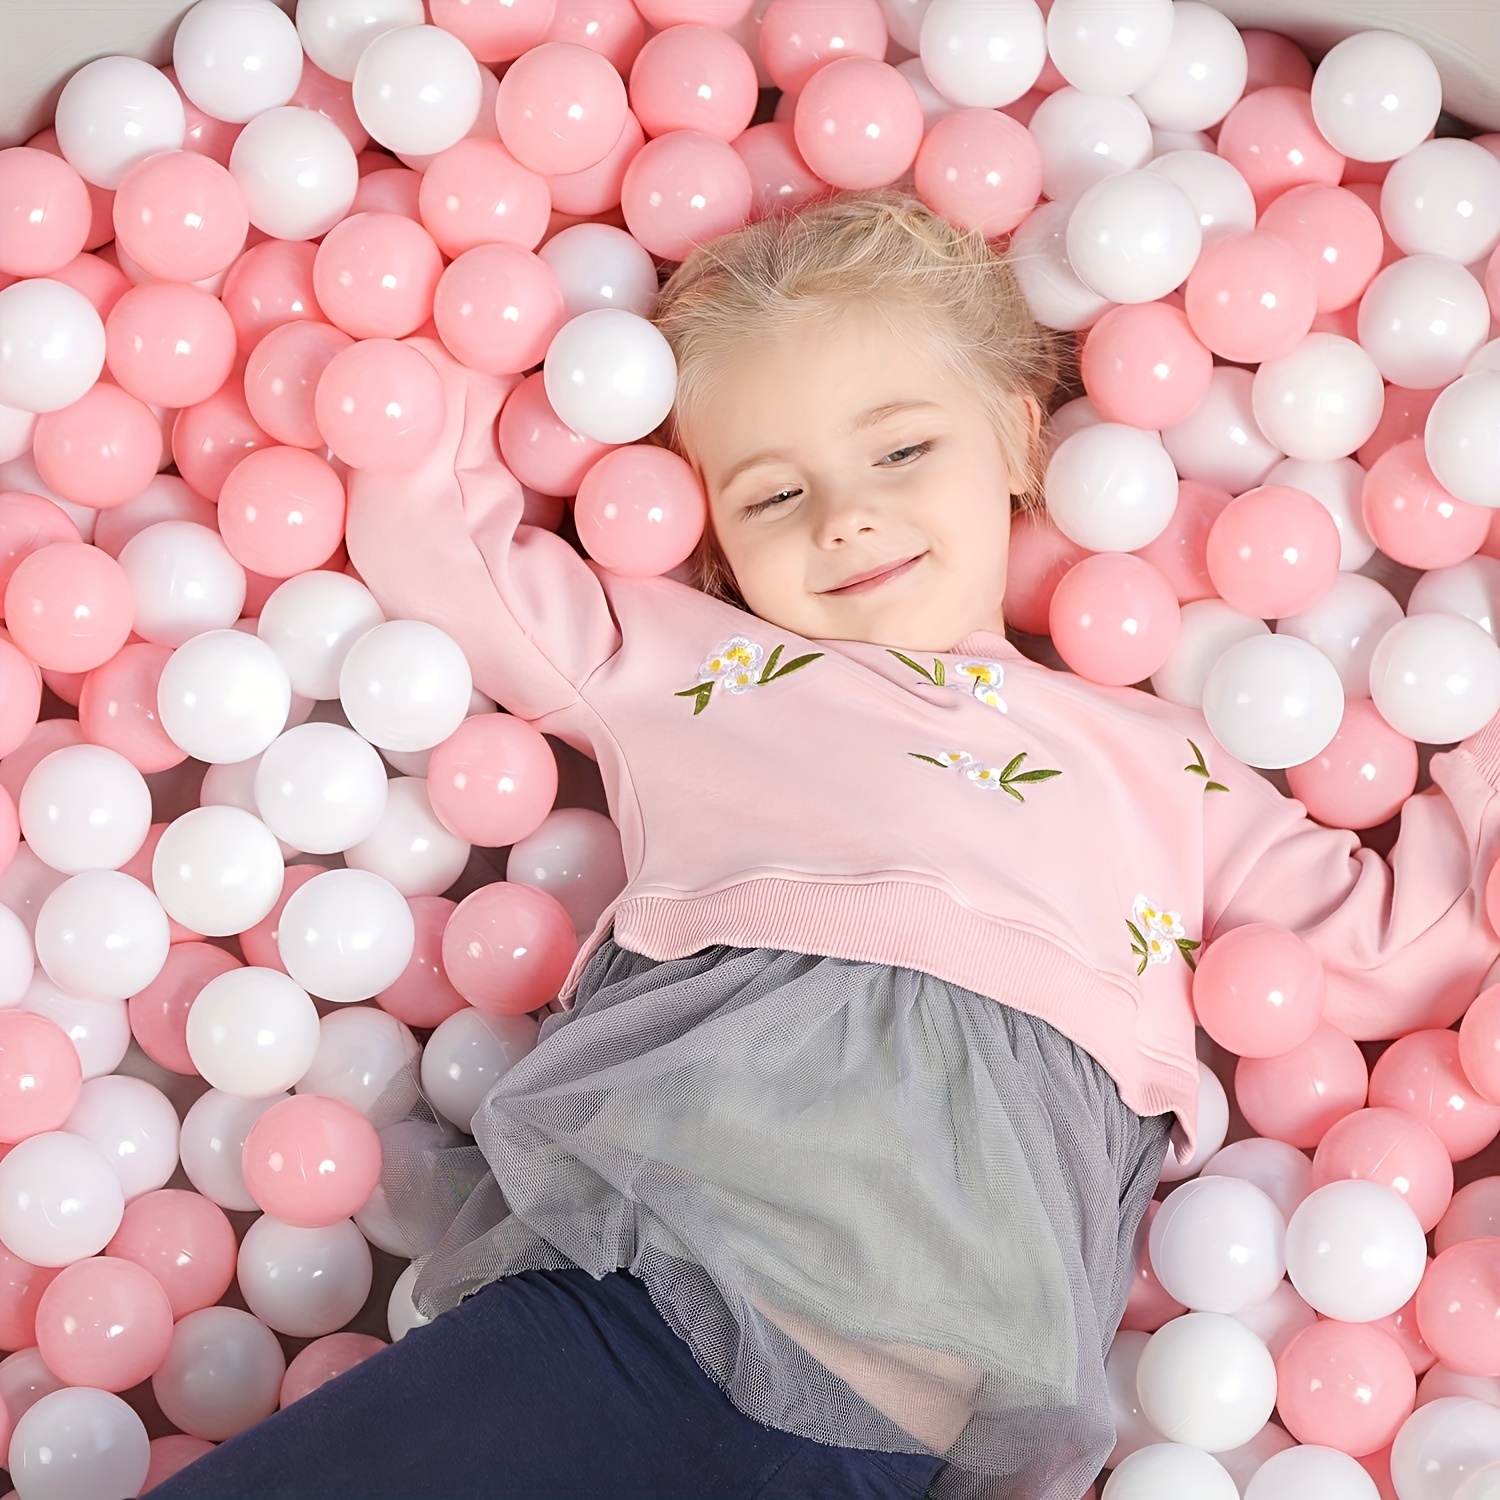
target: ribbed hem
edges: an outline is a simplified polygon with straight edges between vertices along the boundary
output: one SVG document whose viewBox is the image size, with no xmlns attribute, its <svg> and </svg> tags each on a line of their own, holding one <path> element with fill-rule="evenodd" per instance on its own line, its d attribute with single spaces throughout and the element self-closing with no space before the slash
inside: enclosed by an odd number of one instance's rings
<svg viewBox="0 0 1500 1500">
<path fill-rule="evenodd" d="M 1137 1000 L 1131 993 L 1045 938 L 972 911 L 939 889 L 909 881 L 840 882 L 759 876 L 712 893 L 693 895 L 638 895 L 620 903 L 579 952 L 559 997 L 569 1007 L 588 960 L 608 934 L 624 949 L 660 961 L 682 958 L 712 945 L 774 949 L 917 969 L 1046 1021 L 1092 1055 L 1112 1076 L 1126 1105 L 1142 1116 L 1172 1112 L 1179 1116 L 1174 1138 L 1183 1161 L 1195 1144 L 1198 1077 L 1195 1057 L 1169 1057 L 1143 1050 L 1136 1037 Z"/>
</svg>

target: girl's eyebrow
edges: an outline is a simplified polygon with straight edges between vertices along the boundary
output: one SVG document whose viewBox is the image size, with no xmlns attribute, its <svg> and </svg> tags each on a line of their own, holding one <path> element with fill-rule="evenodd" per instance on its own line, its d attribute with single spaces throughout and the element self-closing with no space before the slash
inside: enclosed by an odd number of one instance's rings
<svg viewBox="0 0 1500 1500">
<path fill-rule="evenodd" d="M 897 398 L 871 407 L 852 421 L 848 429 L 851 434 L 864 430 L 899 412 L 926 408 L 941 409 L 930 398 Z M 725 488 L 742 473 L 759 465 L 786 457 L 782 451 L 774 449 L 762 449 L 740 460 L 727 471 L 720 483 L 720 489 Z"/>
</svg>

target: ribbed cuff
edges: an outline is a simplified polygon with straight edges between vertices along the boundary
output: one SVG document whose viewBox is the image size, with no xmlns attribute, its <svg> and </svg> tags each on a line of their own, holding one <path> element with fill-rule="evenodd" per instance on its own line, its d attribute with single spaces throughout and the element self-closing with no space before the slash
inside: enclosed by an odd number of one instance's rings
<svg viewBox="0 0 1500 1500">
<path fill-rule="evenodd" d="M 1462 748 L 1470 755 L 1483 779 L 1493 787 L 1500 788 L 1500 714 L 1496 714 L 1482 729 L 1462 743 Z"/>
</svg>

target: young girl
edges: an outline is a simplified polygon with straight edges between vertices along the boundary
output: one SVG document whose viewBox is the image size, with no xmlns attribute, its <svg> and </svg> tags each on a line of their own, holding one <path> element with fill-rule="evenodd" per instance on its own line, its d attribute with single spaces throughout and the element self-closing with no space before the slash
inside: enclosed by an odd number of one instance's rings
<svg viewBox="0 0 1500 1500">
<path fill-rule="evenodd" d="M 431 620 L 463 644 L 481 690 L 598 761 L 630 878 L 583 945 L 537 1043 L 480 1104 L 470 1149 L 429 1159 L 450 1184 L 484 1177 L 420 1263 L 414 1300 L 431 1323 L 208 1456 L 154 1493 L 163 1497 L 251 1495 L 976 1496 L 1079 1500 L 1114 1442 L 1103 1364 L 1134 1273 L 1133 1243 L 1170 1143 L 1182 1161 L 1195 1149 L 1194 953 L 1218 931 L 1263 920 L 1301 933 L 1327 966 L 1327 1019 L 1359 1038 L 1452 1024 L 1500 951 L 1480 894 L 1500 837 L 1498 726 L 1432 761 L 1433 787 L 1410 801 L 1390 866 L 1349 833 L 1322 828 L 1217 744 L 1199 713 L 1033 664 L 1004 638 L 1003 594 L 1011 507 L 1040 504 L 1038 430 L 1058 377 L 1054 341 L 1030 319 L 1005 260 L 897 191 L 842 193 L 699 248 L 667 279 L 655 317 L 680 363 L 678 398 L 662 436 L 702 477 L 711 520 L 688 583 L 611 576 L 552 533 L 522 524 L 523 493 L 497 459 L 494 416 L 513 385 L 459 367 L 433 338 L 410 339 L 441 373 L 450 401 L 444 440 L 416 476 L 351 476 L 350 556 L 389 614 Z M 386 1187 L 400 1201 L 403 1171 L 388 1158 Z"/>
</svg>

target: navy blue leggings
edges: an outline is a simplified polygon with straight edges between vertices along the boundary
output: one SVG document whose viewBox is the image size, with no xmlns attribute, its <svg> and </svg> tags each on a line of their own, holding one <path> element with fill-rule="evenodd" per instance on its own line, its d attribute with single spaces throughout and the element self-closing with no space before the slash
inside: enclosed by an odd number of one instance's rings
<svg viewBox="0 0 1500 1500">
<path fill-rule="evenodd" d="M 718 1500 L 880 1500 L 922 1496 L 944 1462 L 938 1457 L 837 1448 L 764 1426 L 737 1410 L 655 1309 L 644 1283 L 622 1269 L 597 1281 L 585 1271 L 573 1269 L 521 1272 L 505 1277 L 290 1406 L 231 1439 L 149 1492 L 153 1500 L 319 1500 L 325 1497 L 429 1497 L 433 1500 L 510 1500 L 563 1496 L 576 1500 L 654 1500 L 666 1496 Z"/>
</svg>

